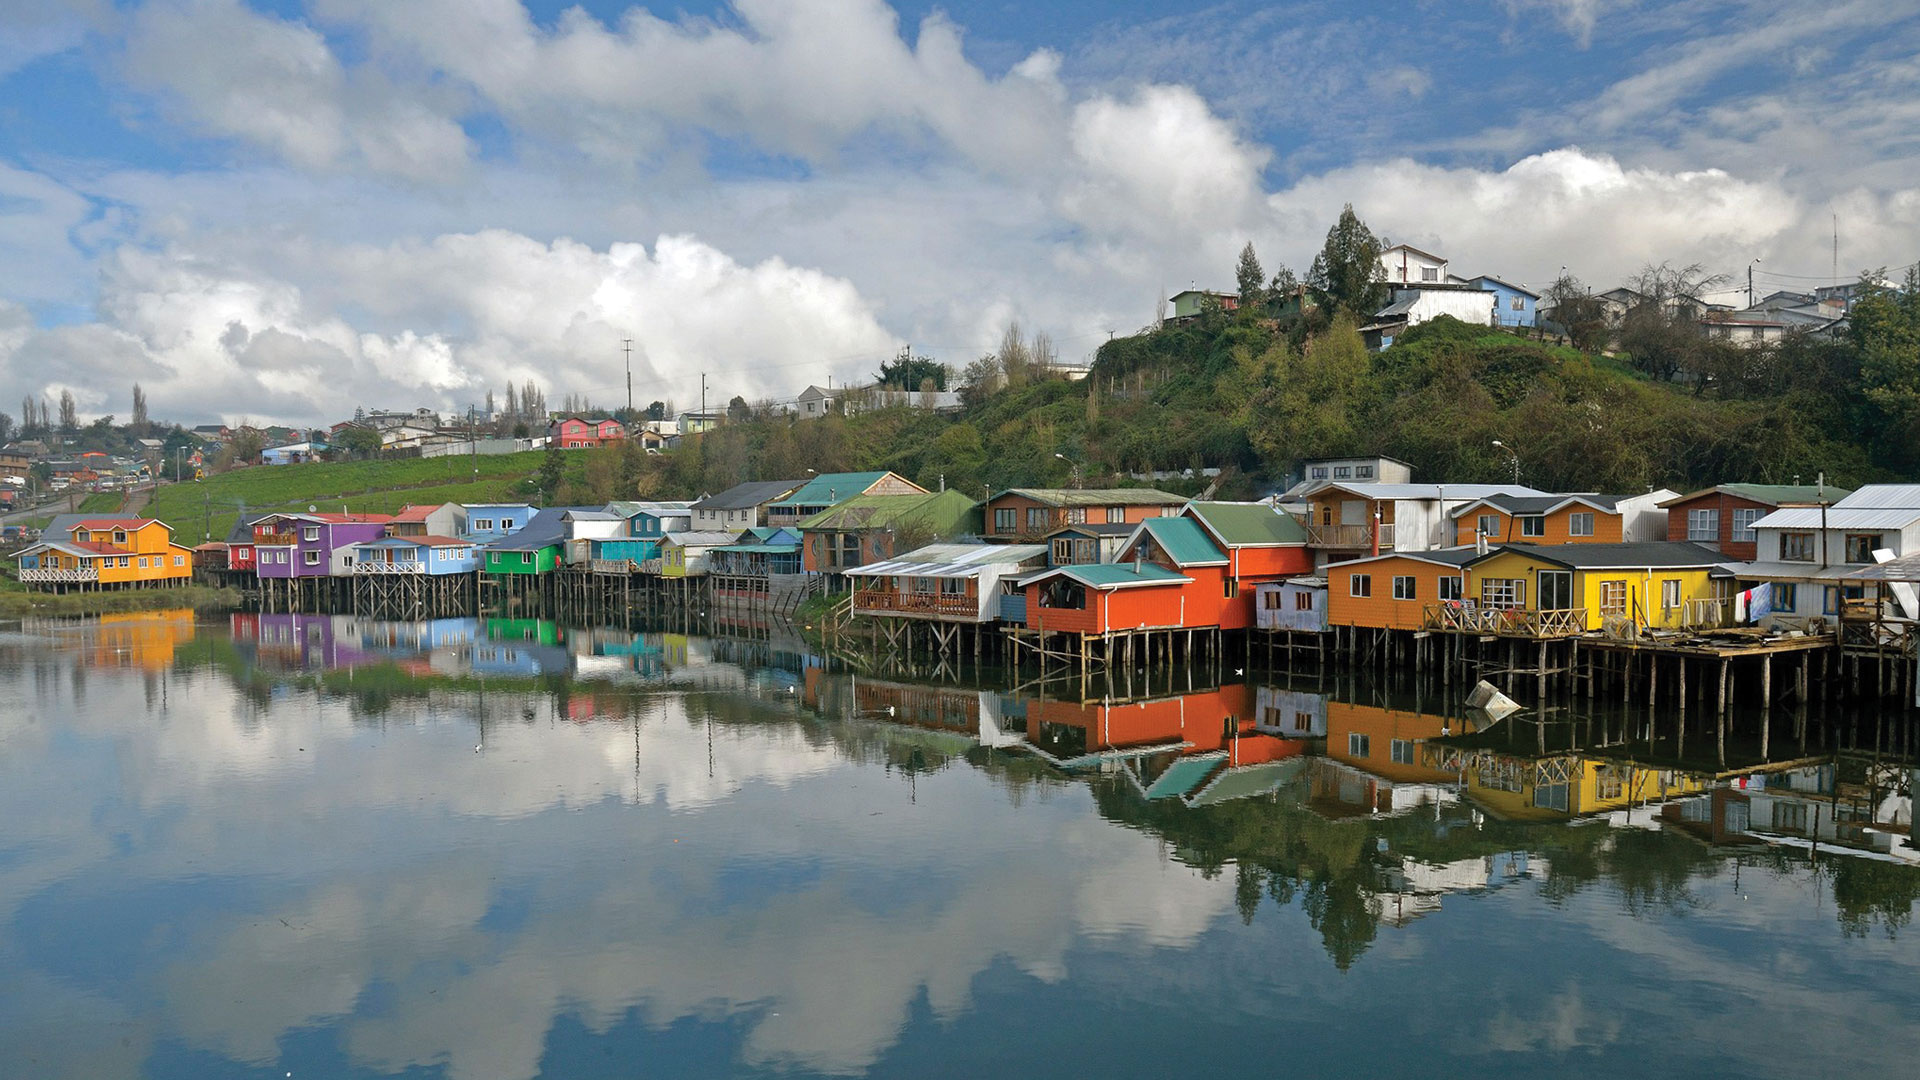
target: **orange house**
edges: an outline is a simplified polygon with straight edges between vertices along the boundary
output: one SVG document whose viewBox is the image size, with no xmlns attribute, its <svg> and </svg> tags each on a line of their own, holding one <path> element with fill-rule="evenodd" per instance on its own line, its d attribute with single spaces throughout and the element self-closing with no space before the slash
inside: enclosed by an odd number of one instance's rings
<svg viewBox="0 0 1920 1080">
<path fill-rule="evenodd" d="M 1327 581 L 1328 625 L 1407 630 L 1422 630 L 1426 605 L 1463 598 L 1464 565 L 1479 556 L 1472 546 L 1421 552 L 1388 554 L 1330 564 L 1324 570 Z"/>
<path fill-rule="evenodd" d="M 983 536 L 989 540 L 1034 542 L 1058 529 L 1071 525 L 1106 524 L 1136 524 L 1149 518 L 1175 515 L 1187 498 L 1150 488 L 1132 489 L 1010 489 L 993 496 L 985 505 Z"/>
<path fill-rule="evenodd" d="M 1640 495 L 1626 496 L 1587 493 L 1531 496 L 1496 494 L 1469 502 L 1451 511 L 1456 545 L 1472 545 L 1481 535 L 1491 544 L 1522 543 L 1549 545 L 1573 543 L 1616 543 L 1667 539 L 1667 514 L 1660 501 L 1672 497 L 1665 489 Z"/>
<path fill-rule="evenodd" d="M 64 537 L 50 537 L 23 550 L 19 556 L 19 578 L 24 585 L 49 587 L 80 586 L 140 586 L 184 583 L 192 577 L 192 550 L 173 542 L 170 528 L 159 520 L 139 518 L 98 518 L 75 522 Z"/>
<path fill-rule="evenodd" d="M 1257 730 L 1252 687 L 1242 684 L 1221 687 L 1215 690 L 1125 703 L 1081 702 L 1036 698 L 1027 703 L 1027 743 L 1058 763 L 1075 764 L 1091 759 L 1144 753 L 1173 752 L 1186 756 L 1221 754 L 1226 765 L 1248 765 L 1276 761 L 1303 754 L 1308 744 Z"/>
</svg>

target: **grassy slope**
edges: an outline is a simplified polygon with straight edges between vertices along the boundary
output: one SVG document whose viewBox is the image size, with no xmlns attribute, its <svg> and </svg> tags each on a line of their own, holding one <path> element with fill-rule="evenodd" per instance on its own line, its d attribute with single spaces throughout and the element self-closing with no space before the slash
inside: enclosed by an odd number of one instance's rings
<svg viewBox="0 0 1920 1080">
<path fill-rule="evenodd" d="M 174 526 L 178 540 L 189 545 L 199 543 L 207 531 L 217 540 L 224 537 L 244 505 L 248 511 L 304 510 L 311 505 L 327 512 L 339 512 L 343 505 L 352 512 L 391 513 L 408 504 L 506 501 L 519 498 L 518 486 L 540 468 L 543 452 L 465 458 L 411 459 L 248 468 L 214 476 L 202 481 L 161 487 L 146 512 Z"/>
</svg>

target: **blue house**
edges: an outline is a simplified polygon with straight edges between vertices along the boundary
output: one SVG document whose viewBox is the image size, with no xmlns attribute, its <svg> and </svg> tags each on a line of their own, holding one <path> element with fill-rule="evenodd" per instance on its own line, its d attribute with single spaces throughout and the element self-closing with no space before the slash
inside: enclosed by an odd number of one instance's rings
<svg viewBox="0 0 1920 1080">
<path fill-rule="evenodd" d="M 536 512 L 531 505 L 518 503 L 494 503 L 490 504 L 466 504 L 467 527 L 463 537 L 482 544 L 511 535 L 526 525 Z"/>
<path fill-rule="evenodd" d="M 1532 327 L 1536 325 L 1538 294 L 1489 276 L 1483 275 L 1469 280 L 1469 285 L 1495 294 L 1494 319 L 1496 325 Z"/>
<path fill-rule="evenodd" d="M 636 564 L 660 557 L 662 544 L 669 534 L 688 531 L 692 516 L 689 504 L 682 502 L 649 502 L 623 501 L 608 504 L 607 511 L 625 518 L 625 523 L 619 536 L 593 540 L 591 558 L 598 560 L 619 560 Z"/>
<path fill-rule="evenodd" d="M 422 574 L 430 576 L 442 576 L 477 572 L 480 566 L 477 544 L 472 541 L 438 536 L 388 537 L 352 545 L 353 571 L 358 575 L 377 574 Z"/>
</svg>

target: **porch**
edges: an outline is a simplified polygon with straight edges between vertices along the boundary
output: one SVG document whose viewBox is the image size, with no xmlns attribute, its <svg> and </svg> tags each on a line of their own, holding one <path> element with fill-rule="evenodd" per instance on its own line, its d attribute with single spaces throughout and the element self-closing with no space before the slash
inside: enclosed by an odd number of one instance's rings
<svg viewBox="0 0 1920 1080">
<path fill-rule="evenodd" d="M 1581 635 L 1587 631 L 1587 611 L 1579 608 L 1536 610 L 1513 607 L 1497 607 L 1466 600 L 1425 604 L 1422 623 L 1424 630 L 1458 633 L 1537 638 L 1555 638 Z"/>
</svg>

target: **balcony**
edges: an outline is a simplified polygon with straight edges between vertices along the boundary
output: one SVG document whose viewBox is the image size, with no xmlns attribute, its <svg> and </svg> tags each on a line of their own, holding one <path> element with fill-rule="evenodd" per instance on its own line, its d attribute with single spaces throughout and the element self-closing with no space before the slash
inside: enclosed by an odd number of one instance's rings
<svg viewBox="0 0 1920 1080">
<path fill-rule="evenodd" d="M 1583 609 L 1561 609 L 1535 610 L 1483 606 L 1470 601 L 1427 604 L 1423 614 L 1423 629 L 1448 632 L 1541 638 L 1576 636 L 1586 632 L 1587 612 Z"/>
<path fill-rule="evenodd" d="M 662 559 L 658 558 L 644 560 L 639 563 L 639 573 L 659 576 L 662 572 Z"/>
<path fill-rule="evenodd" d="M 395 562 L 375 561 L 357 562 L 354 566 L 354 574 L 359 575 L 411 575 L 423 573 L 426 565 L 422 562 L 416 560 Z"/>
<path fill-rule="evenodd" d="M 631 560 L 619 559 L 591 559 L 588 566 L 591 573 L 601 575 L 626 576 L 630 574 L 638 564 Z"/>
<path fill-rule="evenodd" d="M 87 584 L 96 583 L 99 579 L 98 571 L 92 568 L 74 569 L 23 568 L 18 571 L 18 579 L 24 584 Z"/>
<path fill-rule="evenodd" d="M 295 546 L 298 542 L 297 535 L 292 533 L 256 533 L 254 542 L 256 546 Z"/>
<path fill-rule="evenodd" d="M 979 617 L 979 605 L 976 597 L 965 594 L 931 593 L 902 593 L 888 589 L 861 589 L 854 592 L 854 612 L 861 614 L 892 614 L 944 616 L 974 618 Z"/>
<path fill-rule="evenodd" d="M 1339 550 L 1373 550 L 1375 525 L 1369 524 L 1355 525 L 1323 525 L 1310 524 L 1306 526 L 1309 546 Z M 1378 526 L 1379 534 L 1379 547 L 1382 552 L 1394 548 L 1394 524 L 1383 523 Z"/>
</svg>

